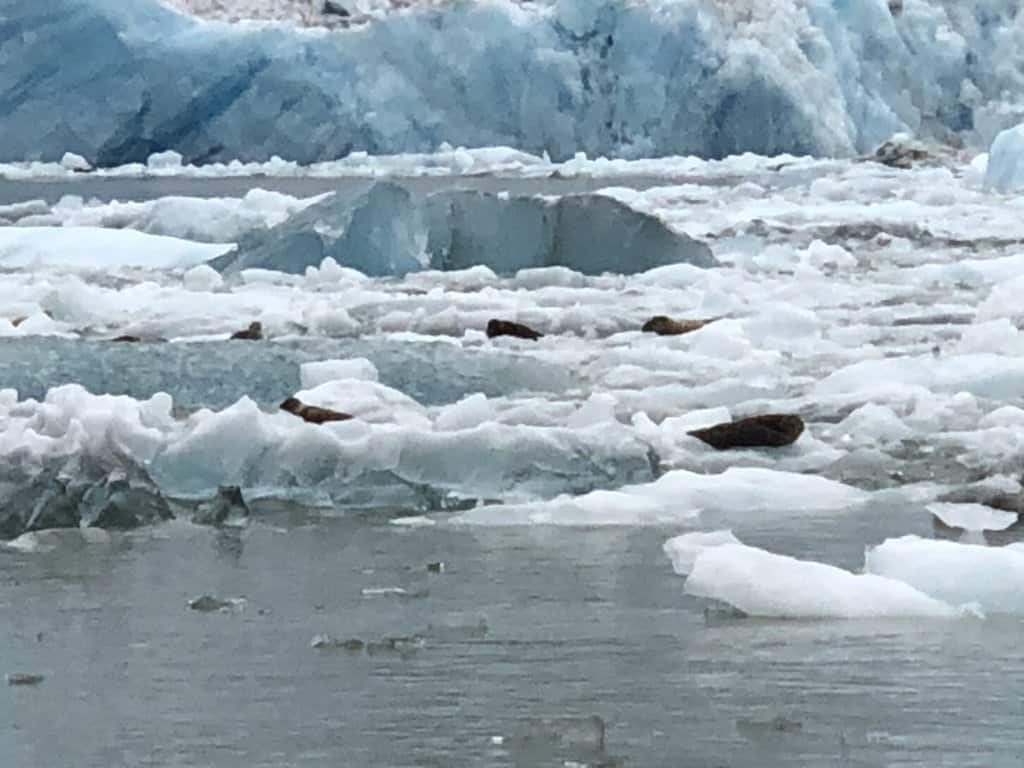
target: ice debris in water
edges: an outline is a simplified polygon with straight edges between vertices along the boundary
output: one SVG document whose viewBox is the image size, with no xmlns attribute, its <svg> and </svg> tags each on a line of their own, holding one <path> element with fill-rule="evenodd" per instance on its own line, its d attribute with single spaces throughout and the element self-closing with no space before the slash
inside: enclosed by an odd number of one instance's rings
<svg viewBox="0 0 1024 768">
<path fill-rule="evenodd" d="M 209 595 L 204 595 L 188 601 L 188 607 L 192 610 L 205 613 L 212 612 L 219 612 L 223 613 L 238 612 L 243 610 L 247 601 L 243 598 L 234 598 L 222 599 Z"/>
<path fill-rule="evenodd" d="M 668 228 L 660 219 L 633 209 L 611 197 L 586 194 L 565 196 L 553 201 L 536 197 L 512 197 L 472 191 L 439 191 L 422 198 L 391 182 L 376 182 L 364 190 L 342 191 L 301 211 L 276 227 L 243 236 L 236 250 L 214 259 L 210 264 L 227 273 L 256 268 L 302 273 L 327 258 L 371 276 L 401 275 L 423 269 L 460 270 L 483 264 L 503 275 L 526 269 L 561 266 L 586 274 L 607 272 L 635 273 L 670 264 L 686 263 L 701 267 L 712 267 L 716 262 L 707 245 Z"/>
</svg>

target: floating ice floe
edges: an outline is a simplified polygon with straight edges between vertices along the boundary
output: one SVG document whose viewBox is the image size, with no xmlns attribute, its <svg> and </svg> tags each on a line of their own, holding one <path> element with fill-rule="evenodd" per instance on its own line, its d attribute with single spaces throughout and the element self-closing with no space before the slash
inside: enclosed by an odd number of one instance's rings
<svg viewBox="0 0 1024 768">
<path fill-rule="evenodd" d="M 685 584 L 687 594 L 724 602 L 749 616 L 795 619 L 833 618 L 840 619 L 911 617 L 952 618 L 963 614 L 960 610 L 897 579 L 873 574 L 855 574 L 823 563 L 796 559 L 737 543 L 724 543 L 703 549 L 697 555 Z"/>
<path fill-rule="evenodd" d="M 996 509 L 980 503 L 945 503 L 937 502 L 927 505 L 927 510 L 940 519 L 945 525 L 956 528 L 961 528 L 968 531 L 1004 530 L 1018 521 L 1018 514 Z"/>
<path fill-rule="evenodd" d="M 852 509 L 868 498 L 868 494 L 855 488 L 818 476 L 751 467 L 736 467 L 714 475 L 705 475 L 683 470 L 670 471 L 653 482 L 642 485 L 626 486 L 614 491 L 595 491 L 578 497 L 560 496 L 551 500 L 528 503 L 484 506 L 451 517 L 452 524 L 502 526 L 531 525 L 597 526 L 602 525 L 664 525 L 695 521 L 703 511 L 713 512 L 737 521 L 759 521 L 808 515 L 835 514 Z"/>
<path fill-rule="evenodd" d="M 985 614 L 997 613 L 1024 614 L 1024 545 L 1012 544 L 1001 547 L 992 547 L 948 541 L 923 539 L 915 535 L 890 540 L 868 549 L 865 556 L 865 570 L 869 573 L 903 582 L 935 598 L 954 605 L 976 603 Z"/>
<path fill-rule="evenodd" d="M 721 530 L 708 532 L 694 532 L 681 535 L 668 540 L 663 546 L 663 550 L 672 560 L 673 570 L 679 575 L 688 575 L 691 571 L 698 555 L 709 548 L 732 543 L 737 544 L 741 543 L 730 530 Z"/>
</svg>

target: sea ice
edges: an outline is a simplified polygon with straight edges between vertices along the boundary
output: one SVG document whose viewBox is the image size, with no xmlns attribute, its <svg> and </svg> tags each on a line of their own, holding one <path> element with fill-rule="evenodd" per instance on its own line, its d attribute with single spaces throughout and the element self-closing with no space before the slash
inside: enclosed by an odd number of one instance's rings
<svg viewBox="0 0 1024 768">
<path fill-rule="evenodd" d="M 15 227 L 0 229 L 0 267 L 29 267 L 47 265 L 58 265 L 92 269 L 138 266 L 159 269 L 195 266 L 228 251 L 231 246 L 198 243 L 174 238 L 145 234 L 130 230 L 116 230 L 93 227 Z"/>
<path fill-rule="evenodd" d="M 854 488 L 822 477 L 753 467 L 734 467 L 716 475 L 705 475 L 679 469 L 670 471 L 651 483 L 623 487 L 613 491 L 595 491 L 582 496 L 562 496 L 549 500 L 528 503 L 482 506 L 451 518 L 453 524 L 497 526 L 540 525 L 588 526 L 593 525 L 661 525 L 695 521 L 703 510 L 726 518 L 733 524 L 820 514 L 835 514 L 849 509 L 864 501 L 869 495 Z"/>
<path fill-rule="evenodd" d="M 872 574 L 855 574 L 823 563 L 796 559 L 736 543 L 726 543 L 699 551 L 685 584 L 686 594 L 722 601 L 750 616 L 795 619 L 831 618 L 844 619 L 911 617 L 951 618 L 962 614 L 959 610 L 914 588 L 901 580 Z"/>
<path fill-rule="evenodd" d="M 671 559 L 674 571 L 679 575 L 689 575 L 698 556 L 707 549 L 725 544 L 742 544 L 730 530 L 687 533 L 670 539 L 664 543 L 663 550 Z"/>
<path fill-rule="evenodd" d="M 997 613 L 1024 614 L 1024 594 L 1021 589 L 1024 579 L 1024 547 L 1016 543 L 1001 548 L 947 541 L 923 539 L 916 536 L 905 536 L 897 539 L 889 539 L 877 546 L 868 549 L 865 556 L 865 570 L 869 573 L 900 581 L 936 599 L 957 605 L 976 604 L 986 614 Z"/>
</svg>

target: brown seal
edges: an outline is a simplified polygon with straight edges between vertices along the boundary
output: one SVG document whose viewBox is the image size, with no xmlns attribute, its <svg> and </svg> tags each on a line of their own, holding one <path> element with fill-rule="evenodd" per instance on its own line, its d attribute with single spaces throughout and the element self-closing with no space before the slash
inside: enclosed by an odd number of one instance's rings
<svg viewBox="0 0 1024 768">
<path fill-rule="evenodd" d="M 692 431 L 688 433 L 716 449 L 723 450 L 734 448 L 781 447 L 792 444 L 804 431 L 804 423 L 798 415 L 786 414 L 764 414 Z"/>
<path fill-rule="evenodd" d="M 166 339 L 159 337 L 142 337 L 134 335 L 126 334 L 112 338 L 110 342 L 117 343 L 158 343 L 165 342 Z"/>
<path fill-rule="evenodd" d="M 714 320 L 685 319 L 679 320 L 664 316 L 654 316 L 642 325 L 642 332 L 651 332 L 661 335 L 679 335 L 691 332 L 702 328 Z"/>
<path fill-rule="evenodd" d="M 500 336 L 511 336 L 524 339 L 535 340 L 540 338 L 544 335 L 536 331 L 523 324 L 510 321 L 495 319 L 490 319 L 486 328 L 486 335 L 490 338 L 494 338 Z"/>
<path fill-rule="evenodd" d="M 305 404 L 293 396 L 280 403 L 280 408 L 301 418 L 308 423 L 319 424 L 336 421 L 346 421 L 355 418 L 350 414 L 320 407 Z"/>
<path fill-rule="evenodd" d="M 263 339 L 262 325 L 259 321 L 255 321 L 249 324 L 247 329 L 235 332 L 230 337 L 231 340 L 259 340 Z"/>
</svg>

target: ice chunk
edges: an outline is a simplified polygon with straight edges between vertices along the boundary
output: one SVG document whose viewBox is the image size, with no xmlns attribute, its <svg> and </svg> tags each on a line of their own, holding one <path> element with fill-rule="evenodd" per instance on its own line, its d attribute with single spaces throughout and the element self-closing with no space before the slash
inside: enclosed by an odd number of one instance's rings
<svg viewBox="0 0 1024 768">
<path fill-rule="evenodd" d="M 1001 547 L 991 547 L 907 536 L 897 539 L 890 539 L 875 547 L 868 549 L 865 556 L 865 570 L 869 573 L 901 581 L 934 598 L 954 604 L 976 604 L 985 613 L 1024 614 L 1024 594 L 1020 587 L 1024 580 L 1024 546 L 1017 544 Z"/>
<path fill-rule="evenodd" d="M 985 185 L 995 191 L 1007 193 L 1024 191 L 1024 122 L 999 133 L 993 141 L 989 152 L 985 176 Z"/>
<path fill-rule="evenodd" d="M 87 269 L 97 269 L 133 266 L 160 268 L 188 267 L 202 263 L 230 249 L 228 244 L 202 244 L 174 238 L 145 234 L 130 230 L 115 230 L 92 227 L 21 227 L 17 228 L 0 228 L 0 267 L 22 267 L 34 265 L 64 265 Z"/>
<path fill-rule="evenodd" d="M 1004 530 L 1017 522 L 1019 516 L 1015 513 L 1001 510 L 979 503 L 937 503 L 927 505 L 927 510 L 940 519 L 946 526 L 963 529 L 969 531 L 998 530 Z"/>
<path fill-rule="evenodd" d="M 86 172 L 92 170 L 90 163 L 83 156 L 70 152 L 65 152 L 60 161 L 61 167 L 67 170 L 75 172 Z"/>
<path fill-rule="evenodd" d="M 147 158 L 146 165 L 150 171 L 172 171 L 181 168 L 183 161 L 183 157 L 179 152 L 172 150 L 168 150 L 160 152 L 153 153 Z"/>
<path fill-rule="evenodd" d="M 698 555 L 706 549 L 727 544 L 738 544 L 742 543 L 734 536 L 731 530 L 720 530 L 720 531 L 687 533 L 670 539 L 664 543 L 663 549 L 672 561 L 673 569 L 678 575 L 687 575 L 692 571 L 693 565 Z"/>
<path fill-rule="evenodd" d="M 337 263 L 371 276 L 402 275 L 425 267 L 422 255 L 427 236 L 421 209 L 415 205 L 409 192 L 395 183 L 372 183 L 333 195 L 296 214 L 282 224 L 267 231 L 255 231 L 242 238 L 237 251 L 214 261 L 213 267 L 231 272 L 252 268 L 272 269 L 292 273 L 303 273 L 307 267 L 318 267 L 328 256 Z"/>
<path fill-rule="evenodd" d="M 429 266 L 441 270 L 465 270 L 481 264 L 505 275 L 528 269 L 560 266 L 586 274 L 613 272 L 630 274 L 681 262 L 705 268 L 717 264 L 707 245 L 670 229 L 654 216 L 637 211 L 612 198 L 601 195 L 568 195 L 555 201 L 469 191 L 440 191 L 421 200 L 393 182 L 383 182 L 352 192 L 338 193 L 301 211 L 279 226 L 243 236 L 237 251 L 213 260 L 215 268 L 230 272 L 256 267 L 300 274 L 329 256 L 340 264 L 373 276 L 400 275 Z"/>
<path fill-rule="evenodd" d="M 223 283 L 223 279 L 218 272 L 211 267 L 205 264 L 200 264 L 186 271 L 183 277 L 184 286 L 187 290 L 194 291 L 213 291 L 220 287 Z"/>
<path fill-rule="evenodd" d="M 3 546 L 12 550 L 35 553 L 56 551 L 61 553 L 91 545 L 103 545 L 111 543 L 111 537 L 105 530 L 94 528 L 58 528 L 34 531 L 23 534 L 12 540 L 5 542 Z"/>
<path fill-rule="evenodd" d="M 701 510 L 727 516 L 734 521 L 834 513 L 852 508 L 868 497 L 864 492 L 823 477 L 765 469 L 733 467 L 718 475 L 705 475 L 683 470 L 670 471 L 651 483 L 623 487 L 613 491 L 597 491 L 577 497 L 562 496 L 541 502 L 484 506 L 456 515 L 451 521 L 456 524 L 500 526 L 523 525 L 557 525 L 580 526 L 605 525 L 662 525 L 696 520 Z"/>
<path fill-rule="evenodd" d="M 685 591 L 691 595 L 722 601 L 750 616 L 796 619 L 823 618 L 841 618 L 924 617 L 947 618 L 962 615 L 956 608 L 919 591 L 900 580 L 871 574 L 858 575 L 820 562 L 800 560 L 740 544 L 727 544 L 705 549 L 698 554 L 685 584 Z"/>
</svg>

